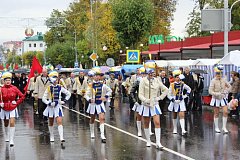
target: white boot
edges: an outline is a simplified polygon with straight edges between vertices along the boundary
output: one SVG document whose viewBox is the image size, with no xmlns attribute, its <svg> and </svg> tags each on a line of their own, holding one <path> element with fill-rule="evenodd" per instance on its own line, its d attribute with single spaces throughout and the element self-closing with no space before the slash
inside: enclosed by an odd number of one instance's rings
<svg viewBox="0 0 240 160">
<path fill-rule="evenodd" d="M 215 132 L 220 133 L 221 132 L 219 128 L 218 123 L 219 118 L 214 118 Z"/>
<path fill-rule="evenodd" d="M 156 144 L 156 148 L 159 149 L 163 148 L 163 147 L 160 142 L 161 134 L 161 128 L 155 128 Z"/>
<path fill-rule="evenodd" d="M 90 125 L 90 130 L 92 140 L 94 137 L 95 139 L 94 132 L 94 124 L 88 124 Z"/>
<path fill-rule="evenodd" d="M 150 134 L 149 127 L 148 129 L 144 129 L 145 134 L 147 141 L 147 142 L 146 146 L 149 147 L 151 146 Z"/>
<path fill-rule="evenodd" d="M 50 135 L 50 142 L 54 142 L 54 137 L 53 130 L 53 126 L 48 126 Z"/>
<path fill-rule="evenodd" d="M 172 119 L 173 123 L 173 134 L 177 134 L 177 119 Z"/>
<path fill-rule="evenodd" d="M 154 133 L 152 133 L 151 128 L 151 121 L 150 119 L 149 126 L 149 133 L 151 137 Z"/>
<path fill-rule="evenodd" d="M 180 125 L 182 129 L 182 135 L 184 135 L 188 132 L 186 131 L 185 130 L 185 119 L 180 119 Z"/>
<path fill-rule="evenodd" d="M 223 123 L 222 121 L 223 124 L 223 128 L 222 126 L 223 133 L 228 133 L 228 131 L 226 127 L 228 117 L 223 117 Z"/>
<path fill-rule="evenodd" d="M 9 142 L 9 127 L 5 127 L 5 137 L 6 135 L 5 140 L 7 142 Z"/>
<path fill-rule="evenodd" d="M 15 127 L 10 127 L 10 147 L 14 146 L 13 138 L 14 138 L 15 131 Z"/>
<path fill-rule="evenodd" d="M 141 126 L 141 121 L 136 121 L 137 123 L 138 137 L 142 137 Z"/>
<path fill-rule="evenodd" d="M 59 125 L 58 128 L 60 139 L 61 142 L 65 142 L 65 139 L 63 137 L 63 126 L 61 125 Z"/>
<path fill-rule="evenodd" d="M 102 124 L 100 125 L 100 129 L 101 135 L 102 143 L 106 143 L 106 139 L 104 133 L 104 124 Z"/>
</svg>

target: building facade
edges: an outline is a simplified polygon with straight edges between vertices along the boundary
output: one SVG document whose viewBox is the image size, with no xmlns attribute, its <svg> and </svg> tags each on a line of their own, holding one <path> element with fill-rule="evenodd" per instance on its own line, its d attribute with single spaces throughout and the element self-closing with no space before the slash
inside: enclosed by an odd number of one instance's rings
<svg viewBox="0 0 240 160">
<path fill-rule="evenodd" d="M 42 33 L 41 32 L 37 32 L 37 35 L 31 37 L 27 37 L 22 41 L 23 43 L 22 47 L 23 53 L 31 51 L 40 51 L 44 52 L 45 46 L 44 37 Z"/>
</svg>

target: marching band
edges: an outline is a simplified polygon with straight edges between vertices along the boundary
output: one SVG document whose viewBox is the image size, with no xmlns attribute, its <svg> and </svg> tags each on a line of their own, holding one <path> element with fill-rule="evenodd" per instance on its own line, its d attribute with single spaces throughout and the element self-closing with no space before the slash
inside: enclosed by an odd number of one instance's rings
<svg viewBox="0 0 240 160">
<path fill-rule="evenodd" d="M 104 116 L 106 112 L 110 112 L 106 108 L 108 105 L 110 109 L 114 109 L 114 100 L 119 94 L 125 90 L 130 102 L 130 109 L 136 113 L 137 136 L 142 137 L 142 118 L 145 136 L 147 140 L 146 146 L 150 148 L 151 144 L 150 136 L 153 135 L 151 128 L 151 119 L 153 120 L 155 128 L 156 148 L 161 149 L 163 147 L 160 141 L 161 137 L 160 117 L 162 113 L 160 103 L 163 100 L 167 97 L 170 101 L 168 109 L 172 114 L 173 134 L 177 134 L 177 117 L 179 114 L 179 120 L 182 131 L 181 135 L 187 134 L 185 127 L 184 113 L 186 110 L 186 105 L 184 99 L 188 98 L 189 94 L 191 93 L 191 89 L 188 85 L 184 83 L 184 76 L 180 70 L 176 69 L 172 72 L 174 80 L 170 84 L 168 89 L 163 82 L 163 77 L 156 77 L 155 62 L 151 60 L 145 62 L 144 66 L 137 69 L 137 75 L 132 72 L 128 78 L 124 81 L 120 78 L 116 79 L 115 73 L 110 73 L 110 77 L 106 79 L 99 66 L 94 67 L 88 72 L 86 77 L 84 72 L 80 71 L 78 77 L 72 72 L 68 78 L 64 74 L 60 80 L 58 71 L 52 71 L 48 73 L 47 69 L 43 69 L 41 75 L 36 70 L 33 77 L 31 78 L 26 92 L 33 98 L 33 106 L 39 116 L 40 124 L 47 123 L 50 135 L 50 142 L 54 142 L 53 125 L 55 118 L 57 123 L 61 143 L 66 141 L 63 137 L 63 126 L 62 121 L 64 116 L 62 106 L 68 102 L 69 110 L 76 110 L 76 104 L 78 103 L 80 113 L 89 113 L 90 117 L 89 125 L 90 127 L 90 137 L 95 139 L 94 128 L 95 117 L 98 116 L 100 123 L 100 130 L 102 143 L 106 143 L 104 124 Z M 24 100 L 25 96 L 13 85 L 16 81 L 10 72 L 6 71 L 2 75 L 0 92 L 1 94 L 1 107 L 0 118 L 4 120 L 6 142 L 10 141 L 10 146 L 14 145 L 13 139 L 15 130 L 15 118 L 18 118 L 17 106 Z M 214 120 L 215 130 L 217 133 L 221 132 L 218 126 L 219 110 L 221 107 L 223 111 L 223 123 L 222 132 L 229 133 L 226 128 L 227 118 L 227 104 L 225 96 L 230 86 L 227 81 L 223 79 L 221 74 L 222 70 L 220 65 L 215 65 L 216 77 L 212 81 L 209 90 L 209 92 L 213 97 L 210 105 L 214 107 Z"/>
</svg>

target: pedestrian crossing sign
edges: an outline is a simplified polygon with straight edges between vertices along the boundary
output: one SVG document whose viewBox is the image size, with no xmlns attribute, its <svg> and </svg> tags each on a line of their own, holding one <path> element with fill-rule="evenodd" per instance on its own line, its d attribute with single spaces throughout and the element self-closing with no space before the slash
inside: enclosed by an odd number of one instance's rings
<svg viewBox="0 0 240 160">
<path fill-rule="evenodd" d="M 138 50 L 127 50 L 127 56 L 126 60 L 127 58 L 127 63 L 140 63 L 140 51 Z"/>
</svg>

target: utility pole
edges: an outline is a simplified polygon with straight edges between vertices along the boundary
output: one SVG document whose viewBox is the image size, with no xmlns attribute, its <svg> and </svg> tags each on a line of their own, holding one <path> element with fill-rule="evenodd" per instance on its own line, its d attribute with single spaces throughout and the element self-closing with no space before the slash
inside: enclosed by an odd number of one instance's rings
<svg viewBox="0 0 240 160">
<path fill-rule="evenodd" d="M 229 14 L 228 5 L 228 0 L 224 0 L 224 55 L 225 57 L 228 53 L 228 29 L 229 31 L 228 26 L 228 12 Z"/>
</svg>

